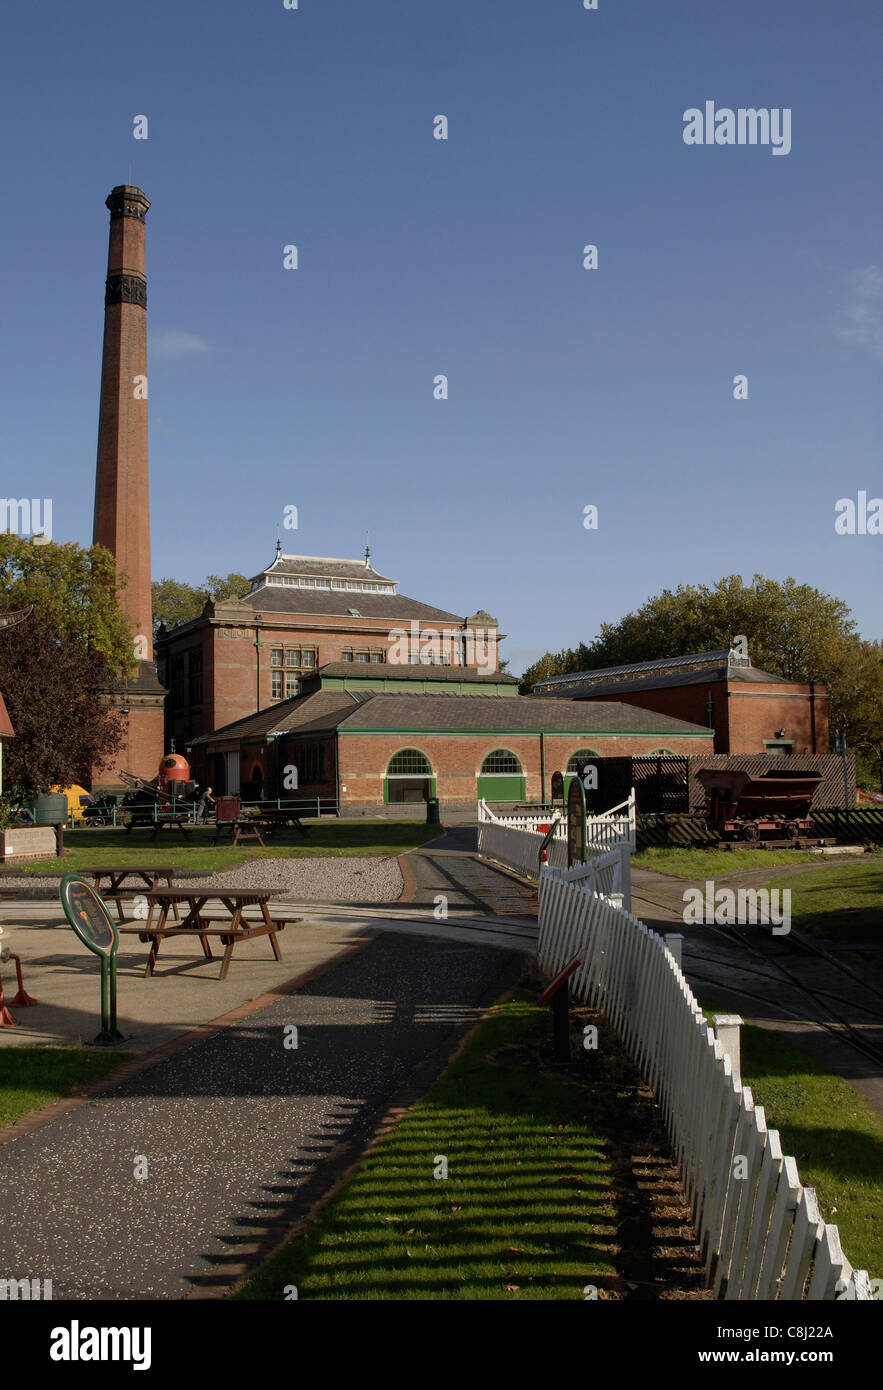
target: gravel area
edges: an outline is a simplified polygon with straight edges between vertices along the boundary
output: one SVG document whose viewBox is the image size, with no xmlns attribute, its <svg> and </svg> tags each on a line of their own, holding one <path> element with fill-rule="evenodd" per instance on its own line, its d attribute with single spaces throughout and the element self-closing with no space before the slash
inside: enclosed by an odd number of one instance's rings
<svg viewBox="0 0 883 1390">
<path fill-rule="evenodd" d="M 270 858 L 245 862 L 233 868 L 200 880 L 200 887 L 271 888 L 281 896 L 297 901 L 312 900 L 334 902 L 390 902 L 398 900 L 403 888 L 403 880 L 396 856 L 377 857 L 365 856 L 343 857 L 329 857 L 303 858 Z"/>
<path fill-rule="evenodd" d="M 317 857 L 307 858 L 275 858 L 247 861 L 219 874 L 198 874 L 200 888 L 270 888 L 281 897 L 296 901 L 359 902 L 392 902 L 398 900 L 403 888 L 403 880 L 396 856 Z M 13 876 L 1 875 L 0 889 L 4 893 L 38 897 L 57 896 L 60 876 Z M 194 876 L 174 880 L 176 886 L 187 887 L 194 885 Z"/>
</svg>

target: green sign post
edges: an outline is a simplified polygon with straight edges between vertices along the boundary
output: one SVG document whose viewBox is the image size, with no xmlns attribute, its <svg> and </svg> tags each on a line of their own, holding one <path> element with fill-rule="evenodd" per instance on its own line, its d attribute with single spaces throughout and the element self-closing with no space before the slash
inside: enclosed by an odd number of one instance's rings
<svg viewBox="0 0 883 1390">
<path fill-rule="evenodd" d="M 60 890 L 61 900 L 67 919 L 79 938 L 88 949 L 99 956 L 101 969 L 101 1031 L 94 1040 L 95 1045 L 107 1045 L 123 1040 L 124 1035 L 116 1028 L 116 958 L 119 940 L 117 930 L 102 901 L 90 884 L 73 874 L 62 878 Z"/>
<path fill-rule="evenodd" d="M 585 862 L 586 852 L 586 806 L 585 791 L 581 778 L 575 775 L 571 780 L 567 795 L 567 821 L 568 867 Z"/>
</svg>

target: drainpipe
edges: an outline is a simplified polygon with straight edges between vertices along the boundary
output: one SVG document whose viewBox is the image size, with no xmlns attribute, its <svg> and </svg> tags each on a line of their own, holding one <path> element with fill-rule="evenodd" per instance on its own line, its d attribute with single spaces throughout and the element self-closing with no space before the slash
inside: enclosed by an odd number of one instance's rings
<svg viewBox="0 0 883 1390">
<path fill-rule="evenodd" d="M 816 754 L 816 727 L 815 704 L 815 682 L 810 680 L 810 704 L 811 726 L 811 753 Z"/>
<path fill-rule="evenodd" d="M 540 735 L 541 780 L 541 804 L 545 805 L 546 799 L 545 793 L 546 781 L 545 754 L 545 748 L 544 744 L 545 734 L 541 730 Z"/>
<path fill-rule="evenodd" d="M 257 621 L 256 621 L 254 645 L 256 649 L 256 693 L 257 703 L 256 707 L 259 712 L 261 708 L 261 684 L 260 661 L 262 643 L 261 640 L 261 630 Z M 261 616 L 256 615 L 256 620 Z"/>
</svg>

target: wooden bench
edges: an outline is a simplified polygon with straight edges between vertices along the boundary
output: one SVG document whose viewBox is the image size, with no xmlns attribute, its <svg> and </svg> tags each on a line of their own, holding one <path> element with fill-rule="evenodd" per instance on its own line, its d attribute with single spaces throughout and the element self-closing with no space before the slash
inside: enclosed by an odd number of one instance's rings
<svg viewBox="0 0 883 1390">
<path fill-rule="evenodd" d="M 287 924 L 299 922 L 302 918 L 283 913 L 270 917 L 268 903 L 276 890 L 205 889 L 201 890 L 158 888 L 144 893 L 150 906 L 150 917 L 146 923 L 120 926 L 120 933 L 137 934 L 140 940 L 151 944 L 144 976 L 153 974 L 162 941 L 179 936 L 198 936 L 205 960 L 214 959 L 208 937 L 219 936 L 225 951 L 218 979 L 226 978 L 234 948 L 238 942 L 268 935 L 276 961 L 282 959 L 276 935 Z M 189 904 L 189 912 L 181 923 L 168 925 L 169 912 L 179 903 Z M 243 910 L 249 906 L 259 906 L 262 915 L 257 919 L 243 918 Z M 210 901 L 219 901 L 226 910 L 226 916 L 219 915 L 216 908 L 209 914 L 204 910 Z M 153 924 L 154 908 L 159 908 L 159 920 Z"/>
</svg>

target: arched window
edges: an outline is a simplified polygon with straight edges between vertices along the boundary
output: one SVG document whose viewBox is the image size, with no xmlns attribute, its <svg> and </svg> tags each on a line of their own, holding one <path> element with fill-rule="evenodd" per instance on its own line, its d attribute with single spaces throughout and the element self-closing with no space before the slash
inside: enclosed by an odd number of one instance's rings
<svg viewBox="0 0 883 1390">
<path fill-rule="evenodd" d="M 651 752 L 648 756 L 654 757 L 667 756 L 675 756 L 672 749 L 660 747 L 651 751 Z"/>
<path fill-rule="evenodd" d="M 432 769 L 429 761 L 423 753 L 415 749 L 403 749 L 396 753 L 390 760 L 387 770 L 387 776 L 432 776 Z"/>
<path fill-rule="evenodd" d="M 586 764 L 596 761 L 600 755 L 592 749 L 584 748 L 576 751 L 569 757 L 566 768 L 567 774 L 579 774 L 581 775 Z"/>
<path fill-rule="evenodd" d="M 522 774 L 522 767 L 518 758 L 510 751 L 502 748 L 493 750 L 485 758 L 482 764 L 480 776 L 496 776 L 503 775 L 507 776 L 518 775 Z"/>
</svg>

